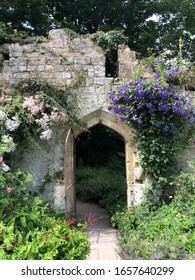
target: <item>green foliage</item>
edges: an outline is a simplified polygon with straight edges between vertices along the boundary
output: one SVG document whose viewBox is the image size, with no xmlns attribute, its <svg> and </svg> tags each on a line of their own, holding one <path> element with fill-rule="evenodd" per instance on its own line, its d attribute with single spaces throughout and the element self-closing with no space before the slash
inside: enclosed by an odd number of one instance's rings
<svg viewBox="0 0 195 280">
<path fill-rule="evenodd" d="M 54 84 L 54 83 L 42 80 L 30 78 L 25 80 L 20 81 L 17 85 L 14 86 L 14 95 L 19 96 L 25 97 L 34 96 L 38 94 L 43 95 L 48 103 L 56 107 L 60 111 L 64 111 L 68 116 L 71 121 L 72 121 L 76 120 L 75 115 L 77 111 L 77 102 L 75 93 L 72 90 L 72 86 L 68 87 L 65 85 Z"/>
<path fill-rule="evenodd" d="M 0 44 L 1 44 L 5 42 L 7 42 L 11 40 L 11 36 L 10 32 L 9 32 L 7 27 L 5 26 L 7 25 L 2 22 L 0 22 Z"/>
<path fill-rule="evenodd" d="M 187 93 L 182 91 L 178 86 L 187 81 L 189 66 L 182 63 L 182 58 L 167 61 L 163 55 L 156 58 L 153 55 L 141 63 L 141 71 L 136 72 L 137 77 L 129 82 L 121 86 L 110 95 L 111 105 L 108 109 L 112 110 L 117 114 L 120 121 L 126 122 L 135 128 L 135 137 L 137 141 L 137 148 L 139 156 L 140 164 L 145 170 L 147 174 L 152 175 L 157 181 L 162 177 L 166 178 L 175 169 L 176 157 L 178 151 L 183 149 L 190 141 L 192 142 L 194 135 L 195 110 L 191 96 Z M 148 78 L 144 77 L 143 70 L 143 64 L 148 74 Z"/>
<path fill-rule="evenodd" d="M 110 1 L 98 0 L 100 1 L 89 0 L 87 4 L 85 0 L 30 0 L 26 1 L 16 0 L 1 0 L 0 7 L 1 8 L 0 21 L 7 25 L 11 25 L 12 33 L 18 33 L 25 31 L 32 36 L 41 35 L 47 35 L 50 28 L 69 28 L 80 34 L 94 33 L 98 31 L 106 31 L 125 29 L 125 34 L 128 38 L 128 45 L 143 56 L 147 55 L 147 47 L 156 52 L 166 49 L 171 51 L 174 57 L 177 47 L 178 38 L 182 37 L 184 42 L 183 53 L 185 57 L 190 57 L 194 62 L 194 32 L 194 4 L 193 0 L 176 0 L 144 1 L 146 0 L 130 1 L 120 0 Z M 151 18 L 155 13 L 157 20 Z"/>
<path fill-rule="evenodd" d="M 177 55 L 178 45 L 178 41 L 181 36 L 183 39 L 183 47 L 182 51 L 183 57 L 186 57 L 194 62 L 195 57 L 194 46 L 194 36 L 195 32 L 194 15 L 195 10 L 194 5 L 194 0 L 184 0 L 180 1 L 176 0 L 171 1 L 167 0 L 162 0 L 160 1 L 156 1 L 155 8 L 155 12 L 159 15 L 159 19 L 155 22 L 153 30 L 156 32 L 159 39 L 157 43 L 156 41 L 153 46 L 153 51 L 158 51 L 163 49 L 167 49 L 172 56 Z"/>
<path fill-rule="evenodd" d="M 1 157 L 0 172 L 0 254 L 0 259 L 17 260 L 64 260 L 85 259 L 88 254 L 90 249 L 89 238 L 85 231 L 89 224 L 86 222 L 78 222 L 74 219 L 65 220 L 62 216 L 57 218 L 54 212 L 40 199 L 29 194 L 26 189 L 26 183 L 31 179 L 31 175 L 26 175 L 19 170 L 15 173 L 8 172 L 4 172 L 2 168 L 2 159 Z"/>
<path fill-rule="evenodd" d="M 115 211 L 123 209 L 126 205 L 126 182 L 124 169 L 124 165 L 120 159 L 121 158 L 113 157 L 108 163 L 101 167 L 80 166 L 77 170 L 77 194 L 80 199 L 85 200 L 91 200 L 99 202 L 109 213 L 113 214 Z"/>
<path fill-rule="evenodd" d="M 23 220 L 23 229 L 22 231 L 15 226 L 15 219 L 11 220 L 5 227 L 1 222 L 0 227 L 1 236 L 0 241 L 1 244 L 0 259 L 23 260 L 78 260 L 85 259 L 89 252 L 89 239 L 86 233 L 84 233 L 76 227 L 72 227 L 68 226 L 66 221 L 61 219 L 55 219 L 51 217 L 47 217 L 43 221 L 43 226 L 30 231 L 27 230 L 25 226 L 25 219 L 20 219 Z"/>
<path fill-rule="evenodd" d="M 29 36 L 27 32 L 25 31 L 21 31 L 13 30 L 10 25 L 7 24 L 7 26 L 4 22 L 0 22 L 0 44 L 6 43 L 17 42 L 21 42 L 25 39 L 29 38 Z M 29 41 L 32 41 L 32 39 L 29 39 Z M 27 39 L 26 42 L 28 42 Z"/>
<path fill-rule="evenodd" d="M 113 225 L 118 227 L 120 234 L 120 242 L 122 253 L 126 259 L 171 259 L 175 260 L 180 259 L 194 259 L 195 249 L 195 236 L 194 232 L 195 224 L 195 175 L 182 173 L 177 179 L 176 182 L 178 186 L 175 195 L 170 204 L 165 204 L 155 210 L 151 211 L 145 206 L 135 207 L 125 212 L 117 213 L 112 218 Z"/>
<path fill-rule="evenodd" d="M 58 85 L 45 81 L 41 81 L 37 79 L 27 79 L 21 81 L 11 89 L 11 95 L 2 94 L 3 97 L 0 109 L 1 114 L 5 114 L 5 117 L 2 117 L 0 121 L 1 122 L 0 135 L 1 147 L 5 146 L 4 141 L 5 137 L 11 137 L 14 143 L 18 144 L 23 141 L 34 142 L 35 136 L 38 135 L 42 139 L 50 140 L 52 133 L 51 127 L 55 124 L 68 122 L 72 124 L 78 123 L 76 116 L 77 108 L 77 102 L 75 94 L 73 94 L 72 90 L 66 86 Z M 9 151 L 5 148 L 5 152 Z"/>
<path fill-rule="evenodd" d="M 90 35 L 90 38 L 96 42 L 104 51 L 106 55 L 106 76 L 116 76 L 117 74 L 116 72 L 118 59 L 117 54 L 118 45 L 125 44 L 127 44 L 128 40 L 128 39 L 124 34 L 124 30 L 112 30 L 107 32 L 99 31 Z"/>
<path fill-rule="evenodd" d="M 25 1 L 19 0 L 2 0 L 0 4 L 1 9 L 0 20 L 7 24 L 10 24 L 13 30 L 16 30 L 16 32 L 25 31 L 32 35 L 46 35 L 51 23 L 51 11 L 48 5 L 51 1 L 45 0 L 29 0 Z"/>
<path fill-rule="evenodd" d="M 118 46 L 119 45 L 123 44 L 127 44 L 128 40 L 128 39 L 124 34 L 124 30 L 112 30 L 107 32 L 99 31 L 90 35 L 90 38 L 96 42 L 100 47 L 102 47 L 106 54 L 111 52 L 113 50 L 117 50 Z"/>
</svg>

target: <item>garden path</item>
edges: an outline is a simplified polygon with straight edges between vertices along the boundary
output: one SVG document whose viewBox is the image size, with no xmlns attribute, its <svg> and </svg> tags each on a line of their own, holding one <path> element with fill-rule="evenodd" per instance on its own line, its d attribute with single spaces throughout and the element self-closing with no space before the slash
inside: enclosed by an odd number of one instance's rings
<svg viewBox="0 0 195 280">
<path fill-rule="evenodd" d="M 90 213 L 95 216 L 93 222 L 94 226 L 89 228 L 88 231 L 90 237 L 91 247 L 91 252 L 87 259 L 88 260 L 117 260 L 121 259 L 118 253 L 117 242 L 118 238 L 118 234 L 117 230 L 113 228 L 110 221 L 110 217 L 107 213 L 105 209 L 101 208 L 97 203 L 91 202 L 84 202 L 79 200 L 77 203 L 77 216 L 79 219 L 87 217 Z"/>
</svg>

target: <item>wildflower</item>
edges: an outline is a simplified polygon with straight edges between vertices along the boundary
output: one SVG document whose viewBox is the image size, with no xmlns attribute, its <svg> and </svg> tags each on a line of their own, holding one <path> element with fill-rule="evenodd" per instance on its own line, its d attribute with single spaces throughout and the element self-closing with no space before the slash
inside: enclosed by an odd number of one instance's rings
<svg viewBox="0 0 195 280">
<path fill-rule="evenodd" d="M 128 117 L 122 116 L 120 114 L 119 119 L 122 123 L 123 122 L 128 120 Z"/>
<path fill-rule="evenodd" d="M 12 190 L 13 189 L 8 187 L 7 190 L 7 191 L 9 194 Z"/>
<path fill-rule="evenodd" d="M 157 254 L 153 256 L 153 260 L 158 260 L 164 256 L 164 254 L 162 253 L 158 253 L 160 254 Z"/>
<path fill-rule="evenodd" d="M 163 128 L 165 132 L 168 132 L 169 130 L 169 126 L 165 125 L 167 126 L 163 126 L 165 127 Z"/>
<path fill-rule="evenodd" d="M 1 110 L 0 111 L 0 121 L 1 121 L 5 120 L 6 116 L 5 112 Z"/>
<path fill-rule="evenodd" d="M 48 115 L 44 113 L 42 113 L 42 118 L 38 119 L 37 119 L 34 121 L 44 129 L 46 129 L 47 128 L 50 121 L 50 119 Z"/>
<path fill-rule="evenodd" d="M 70 219 L 68 219 L 68 226 L 69 226 L 75 223 L 76 221 L 76 219 L 74 218 Z"/>
<path fill-rule="evenodd" d="M 28 112 L 29 110 L 31 114 L 34 115 L 38 113 L 42 110 L 42 104 L 40 103 L 38 107 L 37 101 L 33 98 L 35 97 L 31 96 L 29 97 L 25 97 L 24 101 L 22 105 L 23 108 L 28 110 Z"/>
<path fill-rule="evenodd" d="M 94 215 L 91 213 L 90 213 L 87 218 L 87 222 L 90 222 L 94 220 Z"/>
<path fill-rule="evenodd" d="M 132 118 L 133 121 L 137 120 L 137 115 L 134 115 Z"/>
<path fill-rule="evenodd" d="M 147 108 L 151 109 L 153 107 L 152 103 L 148 103 L 147 106 Z"/>
<path fill-rule="evenodd" d="M 94 224 L 90 224 L 89 228 L 90 227 L 94 227 Z"/>
<path fill-rule="evenodd" d="M 159 121 L 158 120 L 155 124 L 155 126 L 159 128 L 161 126 L 161 122 Z"/>
<path fill-rule="evenodd" d="M 140 118 L 137 122 L 140 126 L 143 122 Z"/>
<path fill-rule="evenodd" d="M 5 173 L 6 172 L 10 170 L 10 167 L 4 163 L 2 163 L 1 167 L 2 165 L 2 169 Z"/>
<path fill-rule="evenodd" d="M 51 129 L 46 129 L 48 130 L 43 131 L 40 136 L 41 139 L 45 139 L 48 140 L 52 137 L 52 133 L 53 133 Z"/>
<path fill-rule="evenodd" d="M 10 131 L 14 131 L 20 126 L 21 122 L 17 116 L 13 117 L 11 119 L 7 119 L 5 123 L 5 125 L 6 129 Z"/>
<path fill-rule="evenodd" d="M 17 145 L 13 142 L 13 138 L 7 135 L 3 135 L 2 138 L 2 140 L 1 147 L 3 151 L 8 153 L 14 151 L 16 146 Z"/>
<path fill-rule="evenodd" d="M 155 69 L 155 65 L 154 64 L 150 64 L 150 67 L 153 71 Z"/>
</svg>

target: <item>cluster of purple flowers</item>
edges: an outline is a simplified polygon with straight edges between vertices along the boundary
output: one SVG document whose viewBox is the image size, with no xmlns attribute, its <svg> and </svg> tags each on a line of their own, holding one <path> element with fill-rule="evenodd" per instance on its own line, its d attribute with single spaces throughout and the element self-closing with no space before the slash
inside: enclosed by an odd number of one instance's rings
<svg viewBox="0 0 195 280">
<path fill-rule="evenodd" d="M 111 101 L 111 105 L 108 109 L 114 111 L 119 117 L 119 121 L 126 121 L 133 124 L 138 127 L 151 125 L 158 128 L 166 134 L 168 134 L 177 130 L 178 126 L 181 122 L 180 121 L 184 119 L 190 123 L 195 122 L 195 109 L 192 104 L 192 100 L 187 93 L 180 94 L 173 85 L 162 85 L 160 79 L 160 71 L 156 71 L 154 78 L 138 78 L 131 82 L 120 87 L 117 92 L 112 92 L 109 97 Z M 180 70 L 178 69 L 170 70 L 166 74 L 166 79 L 168 80 Z"/>
</svg>

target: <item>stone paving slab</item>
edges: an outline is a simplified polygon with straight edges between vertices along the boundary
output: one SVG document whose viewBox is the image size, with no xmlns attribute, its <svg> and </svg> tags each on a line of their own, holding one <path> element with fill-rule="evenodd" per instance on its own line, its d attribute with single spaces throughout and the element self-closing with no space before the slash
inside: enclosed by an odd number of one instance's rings
<svg viewBox="0 0 195 280">
<path fill-rule="evenodd" d="M 77 217 L 86 217 L 90 213 L 94 214 L 95 219 L 93 222 L 94 226 L 88 230 L 90 238 L 91 246 L 91 252 L 87 259 L 88 260 L 119 260 L 121 259 L 118 253 L 117 243 L 118 239 L 118 231 L 111 226 L 110 219 L 109 215 L 106 213 L 105 209 L 101 208 L 98 204 L 94 203 L 84 203 L 79 201 L 77 204 Z"/>
</svg>

